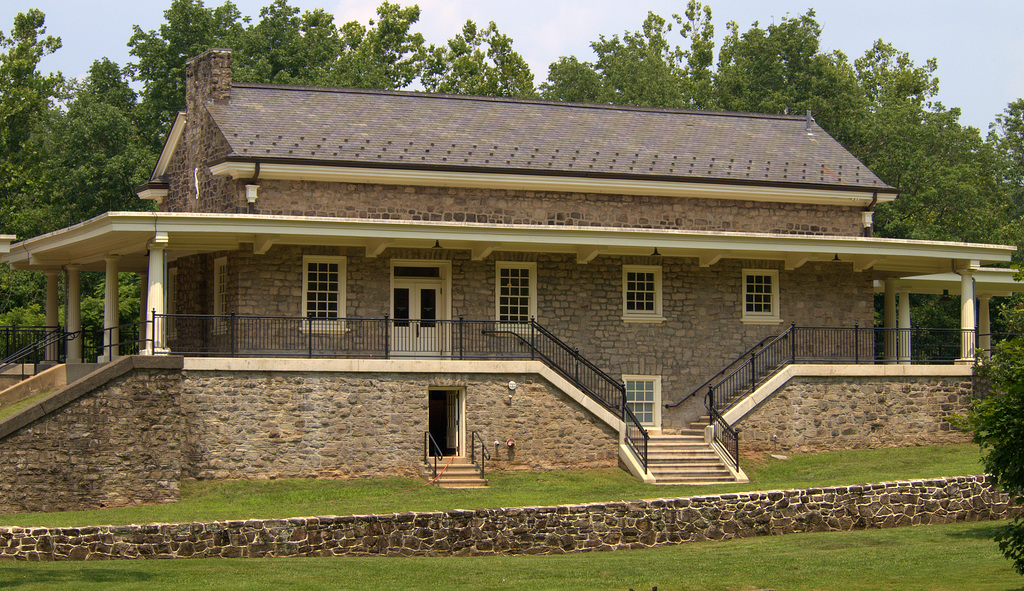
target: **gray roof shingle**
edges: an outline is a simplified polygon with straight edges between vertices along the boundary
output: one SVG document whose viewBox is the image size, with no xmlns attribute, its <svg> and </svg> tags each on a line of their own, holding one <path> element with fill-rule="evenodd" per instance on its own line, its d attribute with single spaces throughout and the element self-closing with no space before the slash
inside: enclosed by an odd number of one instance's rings
<svg viewBox="0 0 1024 591">
<path fill-rule="evenodd" d="M 565 175 L 686 181 L 797 185 L 869 191 L 895 192 L 814 122 L 808 134 L 804 116 L 746 114 L 581 104 L 431 94 L 416 92 L 337 89 L 234 83 L 229 103 L 206 106 L 231 146 L 230 159 L 292 161 L 320 164 Z"/>
</svg>

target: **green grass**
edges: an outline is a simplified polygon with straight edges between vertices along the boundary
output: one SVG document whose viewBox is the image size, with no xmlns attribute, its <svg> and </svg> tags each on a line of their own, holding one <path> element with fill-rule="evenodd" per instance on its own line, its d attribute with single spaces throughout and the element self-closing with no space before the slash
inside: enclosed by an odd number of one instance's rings
<svg viewBox="0 0 1024 591">
<path fill-rule="evenodd" d="M 397 478 L 341 480 L 207 481 L 184 484 L 181 501 L 176 503 L 90 511 L 25 514 L 0 516 L 0 525 L 35 526 L 69 526 L 237 519 L 335 515 L 562 504 L 712 494 L 728 492 L 815 487 L 981 473 L 977 445 L 963 445 L 848 451 L 795 455 L 783 461 L 763 455 L 747 459 L 744 467 L 753 482 L 742 484 L 703 486 L 647 486 L 619 469 L 487 474 L 492 484 L 488 489 L 449 490 L 425 486 L 422 480 Z"/>
<path fill-rule="evenodd" d="M 680 545 L 646 550 L 542 556 L 415 558 L 279 558 L 271 559 L 132 561 L 59 563 L 0 563 L 0 588 L 22 591 L 69 589 L 88 591 L 113 589 L 154 591 L 203 588 L 224 591 L 267 589 L 314 590 L 381 589 L 530 590 L 649 590 L 656 585 L 659 591 L 784 589 L 789 590 L 1004 590 L 1024 590 L 1024 580 L 1014 572 L 990 538 L 997 523 L 971 523 L 835 533 L 800 534 Z"/>
<path fill-rule="evenodd" d="M 27 407 L 43 399 L 53 393 L 53 390 L 49 390 L 30 396 L 30 397 L 0 408 L 0 421 Z"/>
</svg>

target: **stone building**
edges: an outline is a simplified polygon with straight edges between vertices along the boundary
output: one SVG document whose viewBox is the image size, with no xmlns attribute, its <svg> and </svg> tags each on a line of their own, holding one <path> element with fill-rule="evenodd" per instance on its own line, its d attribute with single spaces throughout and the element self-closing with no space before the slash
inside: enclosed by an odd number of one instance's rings
<svg viewBox="0 0 1024 591">
<path fill-rule="evenodd" d="M 143 355 L 182 355 L 182 369 L 167 390 L 182 435 L 174 443 L 184 478 L 410 473 L 429 455 L 490 455 L 489 466 L 511 469 L 622 465 L 647 481 L 677 482 L 685 436 L 695 421 L 708 421 L 707 381 L 785 333 L 791 375 L 772 389 L 721 405 L 722 425 L 697 435 L 726 477 L 743 477 L 718 430 L 741 427 L 752 448 L 810 449 L 909 444 L 956 439 L 941 417 L 967 403 L 970 365 L 911 365 L 909 289 L 963 290 L 963 328 L 947 361 L 972 362 L 978 345 L 975 299 L 1009 289 L 1004 275 L 980 265 L 1008 261 L 1012 247 L 873 238 L 872 211 L 898 195 L 806 115 L 738 114 L 399 92 L 234 83 L 228 50 L 211 50 L 188 63 L 186 111 L 178 114 L 153 174 L 138 194 L 159 204 L 156 213 L 110 212 L 81 224 L 16 244 L 0 239 L 2 258 L 18 268 L 47 270 L 51 278 L 50 320 L 56 326 L 56 277 L 68 273 L 68 331 L 79 329 L 79 271 L 136 272 L 144 277 Z M 886 291 L 885 333 L 874 330 L 874 293 Z M 108 328 L 116 327 L 117 291 L 107 290 Z M 797 338 L 796 327 L 846 329 Z M 987 304 L 978 309 L 981 335 L 987 332 Z M 67 359 L 81 358 L 80 344 L 70 341 Z"/>
</svg>

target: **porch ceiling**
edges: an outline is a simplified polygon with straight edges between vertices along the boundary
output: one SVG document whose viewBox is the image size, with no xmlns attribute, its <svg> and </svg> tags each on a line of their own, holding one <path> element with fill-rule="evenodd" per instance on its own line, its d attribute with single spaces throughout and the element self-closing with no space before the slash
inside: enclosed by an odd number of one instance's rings
<svg viewBox="0 0 1024 591">
<path fill-rule="evenodd" d="M 49 269 L 71 264 L 81 265 L 83 270 L 103 271 L 105 257 L 119 255 L 121 271 L 145 271 L 148 244 L 154 239 L 165 240 L 170 259 L 186 254 L 247 248 L 260 255 L 279 245 L 326 245 L 364 247 L 367 256 L 378 256 L 390 248 L 431 248 L 437 240 L 444 249 L 469 251 L 474 259 L 483 259 L 496 252 L 536 252 L 573 254 L 582 265 L 601 255 L 651 256 L 656 247 L 661 256 L 697 258 L 702 266 L 711 266 L 725 259 L 776 260 L 793 270 L 810 261 L 838 261 L 852 264 L 857 271 L 873 270 L 876 277 L 902 277 L 949 272 L 952 261 L 975 263 L 1009 262 L 1014 246 L 854 237 L 835 237 L 649 229 L 511 225 L 387 220 L 365 220 L 287 216 L 166 213 L 111 212 L 68 228 L 13 244 L 6 255 L 0 248 L 0 259 L 19 269 Z"/>
</svg>

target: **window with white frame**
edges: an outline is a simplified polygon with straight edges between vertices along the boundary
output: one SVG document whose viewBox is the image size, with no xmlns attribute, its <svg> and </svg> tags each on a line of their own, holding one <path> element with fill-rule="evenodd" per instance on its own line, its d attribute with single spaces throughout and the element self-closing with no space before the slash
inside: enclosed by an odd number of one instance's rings
<svg viewBox="0 0 1024 591">
<path fill-rule="evenodd" d="M 220 257 L 215 259 L 214 263 L 213 314 L 218 316 L 227 314 L 229 309 L 228 282 L 228 269 L 226 257 Z"/>
<path fill-rule="evenodd" d="M 306 318 L 344 318 L 346 295 L 345 289 L 346 269 L 346 257 L 320 256 L 303 256 L 302 315 Z"/>
<path fill-rule="evenodd" d="M 662 320 L 662 270 L 660 266 L 623 265 L 623 319 L 628 320 L 642 320 L 655 321 Z"/>
<path fill-rule="evenodd" d="M 742 279 L 742 319 L 746 322 L 759 322 L 774 323 L 780 321 L 779 310 L 779 276 L 777 270 L 763 269 L 744 269 Z"/>
<path fill-rule="evenodd" d="M 536 316 L 536 263 L 528 262 L 519 262 L 497 261 L 496 266 L 496 317 L 499 322 L 526 322 Z"/>
<path fill-rule="evenodd" d="M 624 375 L 623 380 L 625 385 L 626 401 L 629 408 L 644 427 L 659 428 L 661 421 L 660 411 L 661 405 L 661 376 L 645 375 Z"/>
</svg>

